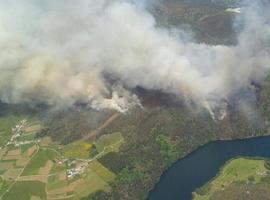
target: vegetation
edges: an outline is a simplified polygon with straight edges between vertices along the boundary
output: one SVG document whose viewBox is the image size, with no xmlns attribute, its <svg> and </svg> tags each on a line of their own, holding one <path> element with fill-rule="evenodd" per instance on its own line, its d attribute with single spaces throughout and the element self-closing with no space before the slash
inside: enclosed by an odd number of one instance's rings
<svg viewBox="0 0 270 200">
<path fill-rule="evenodd" d="M 15 115 L 11 114 L 9 115 L 1 117 L 0 115 L 0 146 L 3 146 L 8 141 L 11 136 L 12 131 L 12 127 L 18 123 L 19 121 L 23 119 L 23 117 L 19 115 Z"/>
<path fill-rule="evenodd" d="M 62 154 L 70 158 L 95 158 L 102 150 L 107 151 L 96 161 L 92 162 L 90 168 L 85 177 L 77 176 L 78 180 L 82 179 L 85 184 L 81 184 L 74 189 L 75 195 L 86 199 L 119 199 L 123 200 L 146 199 L 148 194 L 163 172 L 176 160 L 183 157 L 200 146 L 212 140 L 241 138 L 266 135 L 270 124 L 270 77 L 259 87 L 253 86 L 259 101 L 254 106 L 255 113 L 249 113 L 249 117 L 232 106 L 228 108 L 228 114 L 223 121 L 214 121 L 207 111 L 192 104 L 192 111 L 185 106 L 185 102 L 174 96 L 156 91 L 148 91 L 146 96 L 142 96 L 144 109 L 136 108 L 125 115 L 121 115 L 112 123 L 100 131 L 99 126 L 111 115 L 113 111 L 95 111 L 83 106 L 76 106 L 62 111 L 50 113 L 46 117 L 46 109 L 37 106 L 37 114 L 45 115 L 43 119 L 45 124 L 41 132 L 37 133 L 37 137 L 49 136 L 55 141 L 63 145 Z M 190 23 L 190 27 L 195 33 L 195 37 L 198 41 L 214 44 L 230 44 L 234 42 L 234 35 L 232 31 L 231 22 L 235 18 L 233 14 L 224 12 L 226 6 L 204 4 L 204 5 L 197 4 L 192 6 L 184 1 L 170 1 L 171 3 L 151 10 L 157 18 L 159 26 L 177 26 Z M 261 177 L 253 173 L 253 168 L 267 170 L 269 163 L 254 164 L 253 161 L 245 167 L 241 165 L 243 172 L 238 172 L 239 168 L 233 167 L 226 171 L 226 176 L 217 182 L 217 188 L 223 190 L 218 193 L 211 191 L 216 188 L 209 184 L 197 190 L 198 196 L 205 196 L 210 192 L 213 199 L 222 199 L 221 194 L 228 199 L 233 199 L 227 195 L 235 194 L 238 190 L 244 193 L 246 188 L 251 191 L 257 191 L 266 194 L 269 181 L 269 173 Z M 0 116 L 0 144 L 5 142 L 10 135 L 10 128 L 17 119 L 10 117 L 10 111 L 16 117 L 18 113 L 26 113 L 30 115 L 37 115 L 35 110 L 25 109 L 25 105 L 19 106 L 13 105 L 9 106 L 0 102 L 1 111 Z M 48 160 L 52 160 L 58 156 L 53 150 L 40 149 L 26 166 L 23 175 L 37 174 L 39 169 L 45 165 Z M 49 178 L 48 188 L 52 189 L 64 186 L 66 181 L 59 182 L 56 175 Z M 99 134 L 89 138 L 89 143 L 79 140 L 84 136 L 89 134 L 98 129 Z M 1 192 L 6 190 L 12 182 L 2 181 Z M 32 193 L 29 186 L 24 193 L 29 193 L 34 196 L 41 196 Z M 54 173 L 65 169 L 62 167 L 51 169 Z M 23 153 L 30 146 L 21 146 Z M 221 0 L 226 4 L 235 0 Z M 229 184 L 231 178 L 236 183 Z M 15 187 L 16 194 L 21 191 Z M 67 182 L 73 183 L 73 179 Z M 243 187 L 243 183 L 249 184 Z M 268 119 L 265 124 L 264 118 Z M 46 145 L 51 144 L 50 140 Z"/>
<path fill-rule="evenodd" d="M 124 140 L 123 139 L 122 134 L 119 132 L 115 132 L 117 133 L 108 134 L 104 135 L 99 138 L 95 144 L 96 148 L 97 148 L 98 152 L 100 152 L 104 151 L 106 147 L 109 147 L 119 143 Z M 117 151 L 118 151 L 118 149 L 114 150 Z"/>
<path fill-rule="evenodd" d="M 98 161 L 108 168 L 111 171 L 115 173 L 117 173 L 121 171 L 121 169 L 123 169 L 125 165 L 125 161 L 123 157 L 119 156 L 118 153 L 114 152 L 109 152 L 109 153 L 105 155 L 98 159 Z"/>
<path fill-rule="evenodd" d="M 81 185 L 74 190 L 76 191 L 74 191 L 76 195 L 77 196 L 81 198 L 100 190 L 105 191 L 110 191 L 110 188 L 107 182 L 106 182 L 99 176 L 93 171 L 89 171 L 87 175 L 84 179 L 85 180 L 85 184 Z"/>
<path fill-rule="evenodd" d="M 22 153 L 24 153 L 31 147 L 35 145 L 33 144 L 24 144 L 26 145 L 21 145 L 21 147 L 20 148 Z"/>
<path fill-rule="evenodd" d="M 21 141 L 31 141 L 35 139 L 36 138 L 36 134 L 35 133 L 31 133 L 29 134 L 23 134 L 16 140 Z"/>
<path fill-rule="evenodd" d="M 90 168 L 106 182 L 109 183 L 107 182 L 112 182 L 114 180 L 115 176 L 115 174 L 110 171 L 97 161 L 94 161 L 90 163 Z"/>
<path fill-rule="evenodd" d="M 174 161 L 176 160 L 178 156 L 178 152 L 175 150 L 175 146 L 172 143 L 169 138 L 163 135 L 159 135 L 156 139 L 156 140 L 160 147 L 160 151 L 161 157 L 168 166 Z"/>
<path fill-rule="evenodd" d="M 265 167 L 266 169 L 270 170 L 270 159 L 266 159 L 265 162 Z"/>
<path fill-rule="evenodd" d="M 22 182 L 16 182 L 7 193 L 3 196 L 3 200 L 15 200 L 19 198 L 21 200 L 30 200 L 31 196 L 37 196 L 44 200 L 46 199 L 45 184 L 38 181 L 24 181 Z"/>
<path fill-rule="evenodd" d="M 55 141 L 57 141 L 62 144 L 68 144 L 73 142 L 79 139 L 88 134 L 99 127 L 101 122 L 105 121 L 112 113 L 109 111 L 100 112 L 82 107 L 82 110 L 80 107 L 76 107 L 67 110 L 63 110 L 59 112 L 56 112 L 48 118 L 46 118 L 46 123 L 44 127 L 40 133 L 38 133 L 38 137 L 49 136 Z"/>
<path fill-rule="evenodd" d="M 55 151 L 48 149 L 40 149 L 34 156 L 27 165 L 24 170 L 22 174 L 23 175 L 34 175 L 38 174 L 40 168 L 44 166 L 48 160 L 52 160 L 56 158 L 58 156 Z"/>
<path fill-rule="evenodd" d="M 56 175 L 52 175 L 48 177 L 48 182 L 46 186 L 46 187 L 48 191 L 51 190 L 58 188 L 61 188 L 67 186 L 68 182 L 65 180 L 59 180 L 59 178 L 58 174 L 54 174 Z"/>
<path fill-rule="evenodd" d="M 2 196 L 13 183 L 12 181 L 3 180 L 2 176 L 0 179 L 0 195 Z"/>
<path fill-rule="evenodd" d="M 149 191 L 158 180 L 163 171 L 172 163 L 178 159 L 186 155 L 195 149 L 211 140 L 239 138 L 258 135 L 262 135 L 265 130 L 263 126 L 258 126 L 251 123 L 241 113 L 235 112 L 230 113 L 223 121 L 214 121 L 210 116 L 207 111 L 201 111 L 196 115 L 192 114 L 189 109 L 179 105 L 175 106 L 162 106 L 156 109 L 143 110 L 139 109 L 134 109 L 131 114 L 119 117 L 116 121 L 109 126 L 103 132 L 121 132 L 126 142 L 122 144 L 121 150 L 117 153 L 110 153 L 98 159 L 104 166 L 117 174 L 117 176 L 112 187 L 112 191 L 106 194 L 90 197 L 98 200 L 98 196 L 114 199 L 145 199 Z M 127 192 L 130 196 L 126 196 Z"/>
<path fill-rule="evenodd" d="M 258 188 L 266 186 L 268 184 L 268 188 L 270 185 L 270 181 L 268 182 L 264 178 L 268 176 L 269 170 L 265 168 L 265 161 L 261 159 L 257 159 L 237 158 L 239 159 L 234 159 L 230 161 L 225 165 L 217 176 L 210 182 L 206 184 L 202 187 L 196 190 L 194 194 L 194 200 L 221 199 L 217 198 L 217 194 L 221 192 L 228 193 L 228 191 L 235 191 L 231 195 L 229 199 L 238 199 L 239 192 L 243 189 L 237 192 L 236 188 L 243 188 L 246 186 L 255 185 L 253 186 L 249 187 L 255 189 L 257 186 Z M 266 193 L 270 193 L 270 188 L 269 191 Z M 222 198 L 223 200 L 226 195 Z"/>
<path fill-rule="evenodd" d="M 222 191 L 219 191 L 213 194 L 213 196 L 209 199 L 212 200 L 258 200 L 269 200 L 270 198 L 269 184 L 240 184 L 234 183 L 236 184 L 232 184 L 227 188 Z"/>
<path fill-rule="evenodd" d="M 81 141 L 77 141 L 79 142 L 74 142 L 64 146 L 62 151 L 64 156 L 68 158 L 78 158 L 87 159 L 89 156 L 89 149 L 90 149 L 92 145 L 89 143 L 88 143 Z"/>
</svg>

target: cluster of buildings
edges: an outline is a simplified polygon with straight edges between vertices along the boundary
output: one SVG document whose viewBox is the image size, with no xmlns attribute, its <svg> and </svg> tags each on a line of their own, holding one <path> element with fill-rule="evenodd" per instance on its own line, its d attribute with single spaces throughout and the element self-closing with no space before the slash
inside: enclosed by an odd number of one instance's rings
<svg viewBox="0 0 270 200">
<path fill-rule="evenodd" d="M 22 141 L 16 141 L 13 143 L 15 147 L 19 147 L 19 146 L 33 143 L 40 143 L 41 141 L 41 139 L 36 139 L 36 140 Z"/>
<path fill-rule="evenodd" d="M 7 145 L 14 144 L 16 139 L 16 138 L 20 137 L 22 133 L 21 130 L 26 122 L 25 118 L 24 120 L 23 120 L 13 127 L 12 128 L 12 132 L 13 134 L 11 138 L 7 144 Z"/>
<path fill-rule="evenodd" d="M 7 144 L 7 145 L 11 145 L 12 144 L 16 147 L 18 147 L 22 145 L 34 143 L 41 142 L 41 139 L 25 141 L 17 141 L 16 139 L 22 135 L 22 131 L 21 130 L 24 126 L 27 121 L 25 119 L 23 120 L 13 127 L 12 128 L 12 132 L 13 134 L 11 138 Z"/>
<path fill-rule="evenodd" d="M 72 179 L 74 176 L 82 174 L 85 172 L 88 166 L 88 163 L 86 162 L 82 162 L 84 163 L 79 164 L 74 168 L 67 170 L 67 177 L 68 179 Z"/>
</svg>

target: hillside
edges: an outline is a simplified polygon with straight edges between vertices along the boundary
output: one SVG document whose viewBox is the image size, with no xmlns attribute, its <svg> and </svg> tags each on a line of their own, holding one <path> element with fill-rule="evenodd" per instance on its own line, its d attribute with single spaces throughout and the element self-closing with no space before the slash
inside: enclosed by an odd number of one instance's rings
<svg viewBox="0 0 270 200">
<path fill-rule="evenodd" d="M 148 194 L 155 186 L 163 172 L 179 159 L 183 158 L 199 147 L 213 140 L 227 140 L 270 135 L 270 78 L 268 77 L 261 83 L 253 82 L 241 91 L 236 91 L 220 105 L 211 109 L 202 106 L 191 100 L 187 102 L 173 94 L 158 90 L 137 87 L 132 90 L 142 102 L 142 106 L 136 106 L 125 113 L 121 113 L 108 109 L 96 110 L 83 103 L 79 102 L 65 109 L 55 110 L 48 105 L 40 104 L 31 105 L 25 104 L 12 104 L 0 103 L 0 159 L 0 194 L 3 199 L 15 200 L 17 196 L 22 195 L 22 199 L 65 199 L 102 200 L 106 199 L 117 200 L 128 200 L 147 199 Z M 231 45 L 235 43 L 235 32 L 233 28 L 233 20 L 239 15 L 225 10 L 237 1 L 184 1 L 169 0 L 148 7 L 155 17 L 159 27 L 176 28 L 180 27 L 192 31 L 193 36 L 198 43 Z M 218 177 L 209 184 L 219 185 L 210 189 L 208 185 L 196 191 L 195 199 L 239 199 L 238 191 L 246 191 L 246 186 L 253 195 L 269 194 L 268 188 L 269 182 L 254 174 L 253 165 L 268 172 L 263 161 L 239 159 L 231 162 L 220 172 L 232 177 L 225 169 L 236 163 L 240 167 L 249 163 L 252 169 L 248 169 L 246 174 L 236 177 L 234 183 L 229 184 L 227 180 L 222 180 Z M 237 167 L 235 173 L 240 174 Z M 237 183 L 244 180 L 244 184 Z M 226 187 L 221 186 L 226 183 Z"/>
</svg>

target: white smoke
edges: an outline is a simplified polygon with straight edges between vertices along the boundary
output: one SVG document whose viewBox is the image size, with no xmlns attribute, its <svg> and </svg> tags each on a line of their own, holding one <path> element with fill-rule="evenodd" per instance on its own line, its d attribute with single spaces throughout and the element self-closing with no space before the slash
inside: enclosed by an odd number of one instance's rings
<svg viewBox="0 0 270 200">
<path fill-rule="evenodd" d="M 269 15 L 265 7 L 261 7 L 256 4 L 241 10 L 241 22 L 245 25 L 239 36 L 238 44 L 234 46 L 212 46 L 190 42 L 186 42 L 168 30 L 161 28 L 157 28 L 155 20 L 152 16 L 144 7 L 143 0 L 139 4 L 126 0 L 43 0 L 0 0 L 0 97 L 2 101 L 15 103 L 22 102 L 45 102 L 52 105 L 70 105 L 79 100 L 89 102 L 89 105 L 97 109 L 110 108 L 123 112 L 135 104 L 139 104 L 138 98 L 123 88 L 109 85 L 103 77 L 104 73 L 112 74 L 117 80 L 128 88 L 139 86 L 149 89 L 156 89 L 185 96 L 199 102 L 209 101 L 213 96 L 217 99 L 226 98 L 233 90 L 248 86 L 251 80 L 260 80 L 268 73 L 270 60 L 269 54 L 270 36 Z"/>
</svg>

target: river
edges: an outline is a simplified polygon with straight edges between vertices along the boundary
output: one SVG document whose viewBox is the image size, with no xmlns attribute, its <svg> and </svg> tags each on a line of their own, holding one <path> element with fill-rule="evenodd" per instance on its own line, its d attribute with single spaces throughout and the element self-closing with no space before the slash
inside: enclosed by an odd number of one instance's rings
<svg viewBox="0 0 270 200">
<path fill-rule="evenodd" d="M 239 156 L 256 157 L 270 157 L 270 136 L 263 137 L 246 139 L 227 141 L 219 141 L 211 142 L 201 147 L 187 156 L 179 160 L 166 171 L 163 174 L 153 190 L 149 194 L 149 200 L 188 200 L 192 199 L 192 192 L 197 188 L 202 186 L 214 177 L 218 172 L 220 168 L 224 165 L 226 161 Z"/>
</svg>

